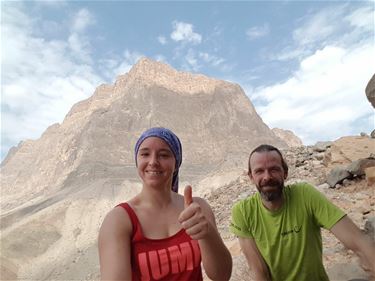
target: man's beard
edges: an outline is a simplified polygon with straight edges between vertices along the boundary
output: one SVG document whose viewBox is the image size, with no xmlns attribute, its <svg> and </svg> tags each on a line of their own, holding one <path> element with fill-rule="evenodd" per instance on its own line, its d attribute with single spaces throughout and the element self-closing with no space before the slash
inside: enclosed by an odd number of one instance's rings
<svg viewBox="0 0 375 281">
<path fill-rule="evenodd" d="M 270 181 L 263 183 L 260 184 L 260 186 L 256 185 L 257 188 L 260 193 L 261 197 L 266 201 L 272 202 L 273 201 L 279 200 L 282 196 L 282 192 L 284 187 L 284 183 L 282 180 L 282 182 L 275 180 L 270 180 Z M 273 187 L 273 189 L 271 190 L 264 190 L 264 187 Z"/>
</svg>

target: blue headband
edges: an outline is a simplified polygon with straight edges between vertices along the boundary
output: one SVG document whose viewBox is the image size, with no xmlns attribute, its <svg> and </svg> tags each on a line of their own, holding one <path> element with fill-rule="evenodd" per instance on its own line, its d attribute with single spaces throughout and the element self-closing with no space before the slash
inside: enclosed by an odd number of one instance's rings
<svg viewBox="0 0 375 281">
<path fill-rule="evenodd" d="M 141 144 L 146 138 L 153 137 L 157 137 L 163 140 L 168 144 L 171 149 L 176 161 L 175 166 L 175 170 L 173 174 L 172 185 L 172 189 L 174 192 L 178 192 L 178 178 L 179 168 L 182 162 L 182 148 L 181 143 L 178 137 L 170 130 L 165 128 L 159 127 L 155 127 L 149 129 L 142 133 L 141 137 L 137 141 L 135 147 L 135 160 L 137 166 L 137 156 L 139 148 Z"/>
</svg>

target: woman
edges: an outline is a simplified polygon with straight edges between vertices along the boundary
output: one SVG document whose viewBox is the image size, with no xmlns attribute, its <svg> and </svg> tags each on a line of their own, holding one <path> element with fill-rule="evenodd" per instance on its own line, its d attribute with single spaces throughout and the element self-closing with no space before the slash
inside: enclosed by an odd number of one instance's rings
<svg viewBox="0 0 375 281">
<path fill-rule="evenodd" d="M 200 198 L 192 196 L 191 186 L 187 186 L 184 191 L 184 196 L 178 194 L 178 174 L 182 159 L 182 151 L 181 144 L 177 136 L 169 130 L 164 128 L 151 128 L 143 133 L 136 143 L 135 154 L 137 170 L 143 184 L 141 192 L 127 202 L 117 206 L 107 214 L 99 233 L 99 249 L 101 280 L 202 280 L 201 261 L 208 277 L 213 280 L 228 280 L 231 274 L 232 266 L 231 256 L 218 233 L 213 213 L 207 202 Z"/>
</svg>

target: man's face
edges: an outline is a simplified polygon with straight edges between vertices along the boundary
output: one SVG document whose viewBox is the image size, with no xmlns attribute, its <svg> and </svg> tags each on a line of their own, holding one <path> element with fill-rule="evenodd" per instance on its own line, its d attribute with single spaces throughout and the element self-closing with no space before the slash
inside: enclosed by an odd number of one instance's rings
<svg viewBox="0 0 375 281">
<path fill-rule="evenodd" d="M 287 175 L 282 166 L 281 156 L 275 151 L 269 151 L 267 152 L 257 152 L 253 153 L 250 159 L 251 172 L 249 176 L 253 183 L 255 184 L 263 199 L 267 201 L 275 201 L 279 200 L 282 196 L 282 190 L 284 186 L 284 180 L 286 179 Z"/>
</svg>

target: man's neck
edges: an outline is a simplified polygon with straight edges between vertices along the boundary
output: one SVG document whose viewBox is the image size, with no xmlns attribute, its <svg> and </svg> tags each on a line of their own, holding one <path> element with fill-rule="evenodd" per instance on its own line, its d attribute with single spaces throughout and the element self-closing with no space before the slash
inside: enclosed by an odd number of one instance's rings
<svg viewBox="0 0 375 281">
<path fill-rule="evenodd" d="M 284 194 L 282 194 L 280 198 L 276 200 L 270 201 L 264 200 L 262 197 L 262 202 L 265 208 L 269 210 L 270 211 L 276 211 L 280 209 L 283 205 L 284 201 L 283 196 L 284 198 Z"/>
</svg>

